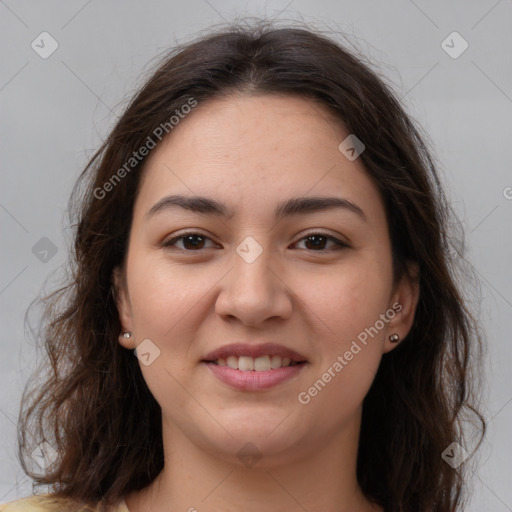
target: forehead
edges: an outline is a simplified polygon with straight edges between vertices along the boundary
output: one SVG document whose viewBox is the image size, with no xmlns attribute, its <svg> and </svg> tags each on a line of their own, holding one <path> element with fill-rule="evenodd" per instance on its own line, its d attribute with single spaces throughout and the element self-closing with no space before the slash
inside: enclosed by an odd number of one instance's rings
<svg viewBox="0 0 512 512">
<path fill-rule="evenodd" d="M 362 202 L 377 215 L 382 215 L 383 209 L 379 194 L 360 160 L 350 161 L 339 151 L 338 146 L 349 134 L 327 108 L 315 102 L 300 97 L 277 95 L 244 95 L 240 94 L 207 101 L 194 108 L 150 154 L 145 164 L 144 174 L 136 204 L 136 213 L 143 214 L 157 201 L 164 196 L 173 193 L 214 197 L 238 211 L 246 205 L 259 206 L 264 210 L 273 208 L 285 198 L 309 195 L 337 195 L 356 202 Z"/>
</svg>

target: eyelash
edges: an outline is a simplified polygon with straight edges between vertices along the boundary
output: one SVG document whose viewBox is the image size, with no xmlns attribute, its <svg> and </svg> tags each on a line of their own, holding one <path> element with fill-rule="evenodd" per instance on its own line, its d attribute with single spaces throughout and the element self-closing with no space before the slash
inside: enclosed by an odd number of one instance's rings
<svg viewBox="0 0 512 512">
<path fill-rule="evenodd" d="M 350 248 L 348 244 L 332 236 L 325 233 L 319 232 L 312 232 L 307 234 L 299 240 L 299 242 L 311 237 L 315 236 L 319 236 L 325 238 L 329 241 L 335 243 L 338 247 L 332 249 L 328 249 L 312 250 L 304 249 L 310 252 L 329 252 L 335 250 L 340 250 L 346 248 Z M 201 237 L 206 240 L 210 240 L 211 239 L 207 236 L 197 232 L 186 232 L 169 240 L 169 241 L 163 243 L 163 247 L 172 249 L 176 249 L 173 246 L 177 241 L 182 240 L 187 237 L 193 236 L 197 236 Z M 177 249 L 186 252 L 199 252 L 205 249 L 191 250 L 179 248 Z"/>
</svg>

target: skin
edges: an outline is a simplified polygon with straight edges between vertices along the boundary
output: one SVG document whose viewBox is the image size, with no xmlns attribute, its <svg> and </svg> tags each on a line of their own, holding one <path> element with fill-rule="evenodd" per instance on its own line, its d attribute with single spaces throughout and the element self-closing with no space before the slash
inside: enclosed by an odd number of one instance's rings
<svg viewBox="0 0 512 512">
<path fill-rule="evenodd" d="M 416 283 L 406 279 L 393 283 L 390 239 L 382 199 L 359 159 L 350 162 L 337 148 L 348 135 L 324 107 L 299 97 L 271 95 L 233 95 L 199 104 L 149 156 L 136 202 L 125 264 L 113 273 L 121 323 L 134 337 L 118 341 L 130 351 L 147 338 L 160 349 L 160 355 L 148 366 L 139 363 L 145 380 L 162 409 L 165 468 L 150 486 L 125 498 L 130 511 L 238 511 L 242 502 L 245 512 L 337 511 L 383 511 L 365 498 L 356 481 L 356 461 L 362 405 L 384 353 L 396 347 L 388 337 L 397 332 L 402 340 L 411 329 L 419 291 Z M 252 343 L 271 341 L 293 348 L 309 361 L 295 378 L 265 391 L 239 391 L 218 380 L 200 361 L 212 350 L 237 340 Z M 306 406 L 298 401 L 298 392 L 307 391 L 348 348 L 360 332 L 372 325 L 397 302 L 403 307 Z M 349 200 L 363 209 L 366 220 L 347 209 L 332 209 L 275 220 L 274 209 L 282 200 L 301 196 L 335 196 Z M 169 194 L 199 195 L 217 199 L 237 213 L 230 219 L 175 208 L 144 218 L 154 204 Z M 254 238 L 264 251 L 253 263 L 247 263 L 235 250 L 248 235 Z M 181 240 L 172 248 L 162 244 L 189 230 L 205 236 L 199 250 Z M 249 468 L 236 453 L 250 441 L 262 457 Z M 343 248 L 322 238 L 319 249 L 305 238 L 315 230 L 349 244 Z"/>
</svg>

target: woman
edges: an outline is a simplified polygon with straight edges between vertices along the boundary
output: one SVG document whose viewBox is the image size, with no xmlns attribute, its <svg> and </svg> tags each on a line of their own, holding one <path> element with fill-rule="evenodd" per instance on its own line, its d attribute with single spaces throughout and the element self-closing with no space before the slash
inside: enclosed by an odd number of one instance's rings
<svg viewBox="0 0 512 512">
<path fill-rule="evenodd" d="M 334 41 L 304 29 L 232 26 L 174 50 L 142 88 L 83 173 L 74 193 L 77 221 L 74 272 L 68 287 L 53 294 L 45 341 L 53 371 L 24 398 L 20 421 L 19 450 L 23 468 L 38 483 L 52 486 L 49 494 L 7 504 L 0 510 L 229 511 L 242 507 L 247 511 L 387 511 L 444 512 L 460 510 L 467 455 L 459 418 L 466 409 L 481 417 L 471 405 L 469 365 L 481 338 L 456 283 L 447 229 L 450 214 L 427 145 L 394 96 L 369 67 Z M 45 461 L 45 474 L 36 474 L 36 457 Z"/>
</svg>

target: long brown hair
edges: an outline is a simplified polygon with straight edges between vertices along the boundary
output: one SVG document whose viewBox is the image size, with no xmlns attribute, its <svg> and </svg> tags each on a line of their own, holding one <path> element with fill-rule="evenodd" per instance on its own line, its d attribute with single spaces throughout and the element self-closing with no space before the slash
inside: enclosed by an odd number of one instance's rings
<svg viewBox="0 0 512 512">
<path fill-rule="evenodd" d="M 478 325 L 464 304 L 458 270 L 462 260 L 451 248 L 449 224 L 453 214 L 446 202 L 431 152 L 421 131 L 407 115 L 393 91 L 361 57 L 329 37 L 302 27 L 277 27 L 268 22 L 230 25 L 171 51 L 133 99 L 98 152 L 83 171 L 75 187 L 70 204 L 76 227 L 71 273 L 66 285 L 46 297 L 44 344 L 47 354 L 46 375 L 34 377 L 25 390 L 20 413 L 19 454 L 24 469 L 37 485 L 50 485 L 54 494 L 84 503 L 111 505 L 130 492 L 148 486 L 164 466 L 160 408 L 143 380 L 137 358 L 117 342 L 121 327 L 111 285 L 112 270 L 123 262 L 132 218 L 132 211 L 145 160 L 129 161 L 161 125 L 171 132 L 169 119 L 187 103 L 200 102 L 235 92 L 298 95 L 325 104 L 345 128 L 366 144 L 360 158 L 384 199 L 392 244 L 395 281 L 403 275 L 412 261 L 419 267 L 420 295 L 413 327 L 403 343 L 384 356 L 364 404 L 357 467 L 358 481 L 367 498 L 394 512 L 452 512 L 462 507 L 466 463 L 454 469 L 441 455 L 454 442 L 469 449 L 460 423 L 464 411 L 472 412 L 481 425 L 480 443 L 485 431 L 485 420 L 474 406 L 473 377 L 469 374 L 470 362 L 481 358 L 482 337 Z M 42 475 L 33 471 L 30 455 L 35 440 L 47 440 L 60 456 Z"/>
</svg>

